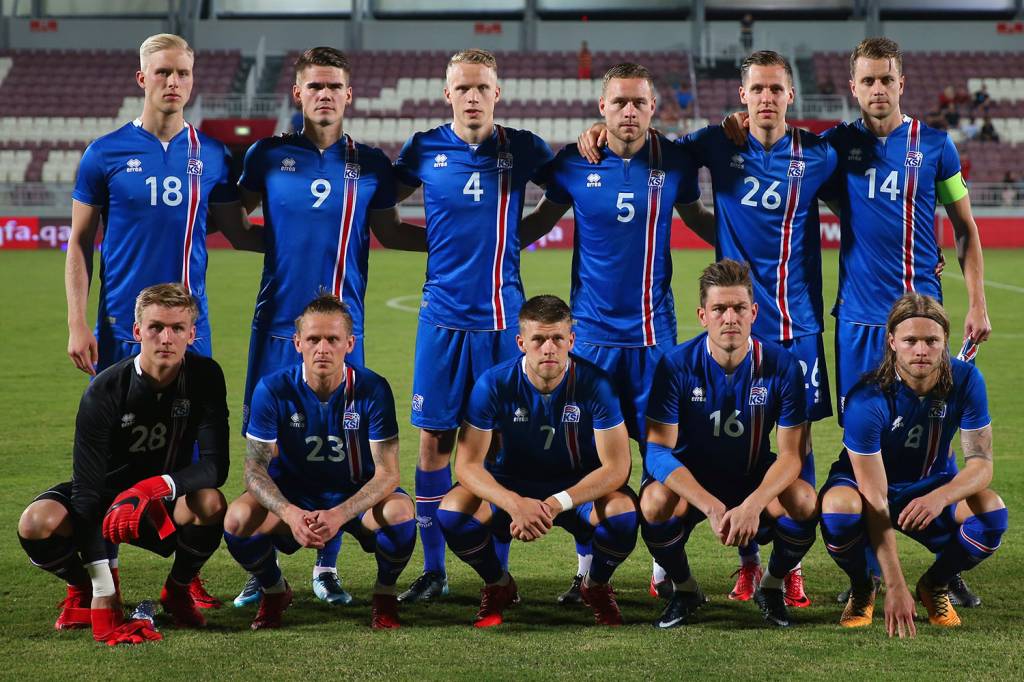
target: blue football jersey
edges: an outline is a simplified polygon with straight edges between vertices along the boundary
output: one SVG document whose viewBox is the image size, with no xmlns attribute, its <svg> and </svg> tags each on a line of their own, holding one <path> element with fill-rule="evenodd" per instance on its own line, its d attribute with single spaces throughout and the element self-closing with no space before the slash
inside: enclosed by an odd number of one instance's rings
<svg viewBox="0 0 1024 682">
<path fill-rule="evenodd" d="M 571 356 L 561 383 L 551 394 L 543 395 L 532 384 L 526 374 L 524 355 L 500 363 L 482 374 L 475 384 L 468 403 L 466 421 L 476 429 L 500 432 L 501 449 L 487 467 L 498 481 L 511 480 L 524 483 L 550 484 L 554 489 L 569 487 L 600 466 L 593 431 L 609 429 L 623 423 L 619 402 L 606 375 L 594 365 Z"/>
<path fill-rule="evenodd" d="M 206 230 L 208 204 L 238 201 L 237 190 L 229 181 L 229 152 L 223 144 L 203 134 L 188 123 L 168 144 L 166 151 L 160 140 L 142 127 L 138 119 L 92 142 L 82 156 L 72 196 L 76 201 L 102 208 L 103 238 L 100 253 L 100 290 L 97 326 L 108 325 L 119 340 L 133 340 L 134 302 L 142 288 L 165 282 L 180 282 L 193 293 L 198 303 L 197 337 L 210 337 L 205 279 L 207 263 Z"/>
<path fill-rule="evenodd" d="M 709 168 L 713 185 L 717 240 L 716 259 L 729 258 L 748 262 L 751 267 L 755 300 L 760 308 L 752 331 L 761 338 L 782 341 L 823 332 L 823 312 L 820 233 L 817 192 L 833 174 L 837 166 L 836 153 L 826 141 L 810 132 L 792 128 L 768 150 L 749 133 L 746 146 L 740 150 L 726 136 L 717 124 L 692 133 L 683 140 L 699 164 Z"/>
<path fill-rule="evenodd" d="M 655 371 L 646 419 L 678 426 L 678 438 L 672 454 L 705 486 L 748 486 L 752 479 L 761 476 L 774 459 L 770 444 L 770 432 L 775 426 L 794 427 L 807 421 L 803 375 L 797 362 L 786 350 L 773 343 L 751 338 L 747 356 L 731 375 L 727 375 L 711 354 L 708 338 L 706 332 L 675 347 L 664 355 Z"/>
<path fill-rule="evenodd" d="M 891 304 L 909 290 L 941 299 L 941 286 L 935 271 L 940 252 L 935 233 L 936 185 L 960 173 L 959 158 L 954 144 L 946 132 L 933 129 L 914 119 L 905 116 L 903 124 L 884 139 L 877 138 L 859 120 L 851 124 L 842 124 L 825 133 L 838 154 L 840 172 L 845 179 L 836 195 L 841 211 L 841 244 L 838 294 L 833 314 L 846 321 L 865 324 L 884 324 Z"/>
<path fill-rule="evenodd" d="M 427 268 L 419 319 L 441 327 L 465 330 L 500 330 L 515 324 L 524 297 L 520 276 L 520 252 L 519 229 L 527 181 L 535 181 L 539 169 L 553 157 L 547 144 L 531 132 L 495 126 L 494 134 L 474 149 L 457 136 L 450 124 L 413 135 L 405 144 L 395 164 L 397 180 L 413 188 L 423 185 L 428 249 Z"/>
<path fill-rule="evenodd" d="M 254 329 L 275 335 L 292 336 L 294 320 L 322 288 L 333 293 L 347 303 L 354 321 L 353 334 L 362 335 L 370 240 L 368 210 L 386 209 L 395 205 L 394 177 L 390 162 L 380 150 L 355 142 L 347 135 L 322 153 L 306 136 L 296 134 L 260 140 L 247 151 L 239 185 L 262 196 L 266 241 L 263 273 L 253 320 Z"/>
<path fill-rule="evenodd" d="M 631 159 L 621 159 L 607 148 L 599 165 L 592 165 L 579 154 L 576 144 L 564 148 L 545 172 L 547 198 L 558 204 L 573 206 L 575 230 L 570 301 L 578 339 L 597 344 L 623 346 L 650 346 L 675 339 L 676 320 L 671 286 L 672 266 L 670 243 L 674 204 L 694 202 L 699 196 L 696 173 L 685 149 L 651 133 L 644 147 Z"/>
<path fill-rule="evenodd" d="M 301 364 L 273 373 L 261 379 L 253 394 L 247 436 L 259 441 L 277 444 L 279 456 L 272 461 L 272 471 L 302 485 L 312 493 L 340 492 L 350 494 L 372 477 L 375 469 L 370 449 L 370 442 L 391 440 L 399 435 L 391 387 L 384 378 L 365 368 L 349 365 L 345 366 L 345 380 L 324 404 L 305 382 L 305 366 Z"/>
<path fill-rule="evenodd" d="M 889 391 L 882 391 L 878 385 L 864 382 L 857 384 L 845 398 L 843 449 L 838 467 L 852 473 L 847 449 L 862 455 L 881 453 L 888 483 L 894 485 L 912 482 L 939 473 L 956 471 L 956 462 L 950 444 L 957 430 L 978 430 L 991 423 L 984 378 L 974 365 L 952 358 L 953 390 L 945 397 L 920 397 L 900 381 L 895 382 Z"/>
</svg>

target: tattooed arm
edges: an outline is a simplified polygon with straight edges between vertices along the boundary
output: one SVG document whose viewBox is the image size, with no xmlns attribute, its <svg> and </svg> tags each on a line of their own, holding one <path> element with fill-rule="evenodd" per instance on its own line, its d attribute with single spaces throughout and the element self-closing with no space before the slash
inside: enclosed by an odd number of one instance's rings
<svg viewBox="0 0 1024 682">
<path fill-rule="evenodd" d="M 290 503 L 270 476 L 268 470 L 269 463 L 276 455 L 276 444 L 257 440 L 250 437 L 247 441 L 247 451 L 244 470 L 244 479 L 248 492 L 265 508 L 288 525 L 296 541 L 304 547 L 323 547 L 323 540 L 308 527 L 305 511 Z"/>
<path fill-rule="evenodd" d="M 951 481 L 928 494 L 911 501 L 900 515 L 899 525 L 906 530 L 918 530 L 926 528 L 948 505 L 957 503 L 987 488 L 993 476 L 992 428 L 990 424 L 978 429 L 961 431 L 961 439 L 965 462 L 964 466 Z"/>
</svg>

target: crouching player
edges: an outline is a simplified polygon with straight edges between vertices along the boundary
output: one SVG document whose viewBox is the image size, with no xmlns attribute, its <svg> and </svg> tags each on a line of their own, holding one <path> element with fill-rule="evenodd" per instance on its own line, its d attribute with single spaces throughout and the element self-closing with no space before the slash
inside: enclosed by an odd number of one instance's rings
<svg viewBox="0 0 1024 682">
<path fill-rule="evenodd" d="M 641 492 L 642 534 L 654 559 L 665 569 L 675 589 L 656 626 L 664 629 L 684 625 L 706 600 L 690 571 L 684 547 L 693 528 L 707 517 L 716 536 L 724 545 L 736 546 L 775 541 L 770 561 L 753 596 L 769 624 L 786 628 L 790 623 L 783 592 L 784 578 L 801 560 L 815 540 L 815 492 L 808 482 L 799 478 L 804 450 L 806 411 L 803 376 L 797 360 L 781 347 L 751 338 L 751 328 L 757 314 L 748 265 L 727 259 L 706 267 L 701 276 L 698 318 L 707 332 L 670 350 L 655 371 L 647 415 L 648 439 L 646 466 L 653 479 L 647 481 Z M 777 425 L 778 455 L 770 451 L 770 431 Z"/>
<path fill-rule="evenodd" d="M 916 584 L 916 596 L 924 605 L 933 626 L 954 627 L 962 623 L 951 603 L 948 586 L 954 576 L 979 564 L 997 549 L 1008 524 L 1008 511 L 999 496 L 988 488 L 993 472 L 992 433 L 984 379 L 974 366 L 948 356 L 949 319 L 937 300 L 913 292 L 900 297 L 890 311 L 886 325 L 887 343 L 881 365 L 847 393 L 843 450 L 822 490 L 822 535 L 830 554 L 851 579 L 851 592 L 839 623 L 850 628 L 871 624 L 876 591 L 865 561 L 865 543 L 870 542 L 878 558 L 886 585 L 885 616 L 888 635 L 914 635 L 914 600 L 904 580 L 896 548 L 894 527 L 937 554 L 935 561 Z M 966 465 L 958 472 L 949 444 L 959 428 Z"/>
<path fill-rule="evenodd" d="M 56 629 L 91 627 L 95 639 L 112 645 L 161 639 L 149 620 L 124 620 L 117 574 L 109 566 L 104 538 L 113 543 L 127 542 L 174 559 L 159 601 L 178 625 L 200 627 L 206 624 L 188 588 L 221 540 L 226 502 L 219 490 L 228 474 L 228 416 L 224 375 L 215 360 L 186 351 L 196 334 L 197 302 L 180 284 L 162 284 L 145 288 L 136 299 L 133 333 L 142 352 L 116 363 L 99 374 L 82 396 L 76 421 L 72 481 L 57 485 L 41 494 L 22 514 L 18 529 L 20 542 L 34 564 L 66 581 L 68 588 Z M 193 463 L 195 443 L 199 454 Z"/>
<path fill-rule="evenodd" d="M 302 547 L 321 548 L 341 530 L 354 536 L 366 552 L 376 554 L 378 572 L 373 594 L 371 626 L 376 629 L 399 628 L 395 583 L 410 558 L 415 542 L 414 506 L 408 495 L 399 488 L 399 442 L 392 390 L 385 379 L 367 369 L 344 362 L 354 345 L 352 319 L 346 305 L 333 295 L 323 294 L 308 304 L 295 323 L 294 343 L 302 358 L 302 364 L 272 373 L 260 380 L 253 394 L 248 422 L 245 476 L 247 491 L 230 504 L 225 522 L 225 541 L 233 557 L 259 581 L 262 593 L 253 629 L 280 627 L 283 611 L 290 605 L 293 595 L 277 564 L 276 549 L 290 554 Z"/>
<path fill-rule="evenodd" d="M 623 619 L 609 582 L 613 573 L 635 547 L 638 524 L 636 496 L 626 485 L 630 467 L 628 437 L 619 403 L 607 377 L 596 367 L 570 355 L 574 342 L 570 309 L 556 296 L 543 295 L 529 299 L 520 310 L 517 343 L 524 355 L 500 363 L 483 374 L 473 387 L 460 437 L 456 465 L 459 484 L 444 496 L 437 515 L 448 545 L 457 556 L 473 567 L 485 582 L 475 627 L 501 625 L 503 609 L 519 601 L 516 583 L 499 560 L 492 539 L 531 541 L 542 537 L 555 525 L 565 528 L 578 542 L 593 542 L 593 561 L 581 587 L 582 598 L 593 610 L 597 624 L 620 625 Z M 487 458 L 494 432 L 500 433 L 500 449 L 493 459 Z"/>
</svg>

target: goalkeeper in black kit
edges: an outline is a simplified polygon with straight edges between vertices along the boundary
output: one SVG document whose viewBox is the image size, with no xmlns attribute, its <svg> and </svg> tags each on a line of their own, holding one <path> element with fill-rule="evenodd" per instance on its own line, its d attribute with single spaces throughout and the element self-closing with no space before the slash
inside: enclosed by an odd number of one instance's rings
<svg viewBox="0 0 1024 682">
<path fill-rule="evenodd" d="M 22 514 L 18 528 L 19 538 L 32 563 L 67 582 L 67 594 L 55 625 L 57 629 L 92 627 L 94 639 L 111 644 L 133 644 L 162 638 L 149 621 L 124 619 L 116 568 L 111 570 L 106 543 L 126 542 L 174 559 L 159 601 L 178 626 L 201 627 L 206 624 L 187 587 L 219 545 L 227 504 L 219 489 L 228 475 L 228 416 L 224 375 L 215 360 L 186 351 L 195 336 L 196 302 L 187 290 L 178 284 L 161 284 L 144 289 L 136 299 L 134 337 L 140 344 L 139 354 L 117 363 L 98 375 L 82 396 L 76 421 L 72 481 L 54 486 L 37 497 Z"/>
</svg>

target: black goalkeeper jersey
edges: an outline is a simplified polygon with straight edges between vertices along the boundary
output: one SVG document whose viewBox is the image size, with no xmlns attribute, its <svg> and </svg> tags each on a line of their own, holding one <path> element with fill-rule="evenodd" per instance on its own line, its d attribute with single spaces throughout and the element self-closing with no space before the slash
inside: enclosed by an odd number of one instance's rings
<svg viewBox="0 0 1024 682">
<path fill-rule="evenodd" d="M 166 474 L 173 480 L 175 497 L 205 488 L 218 488 L 225 482 L 229 467 L 228 436 L 229 432 L 225 382 L 221 367 L 210 358 L 186 352 L 179 376 L 169 385 L 157 391 L 141 373 L 137 356 L 123 360 L 101 372 L 86 390 L 80 402 L 75 431 L 71 506 L 76 517 L 75 532 L 77 543 L 87 561 L 105 558 L 105 552 L 101 534 L 102 518 L 114 496 L 143 479 Z M 194 449 L 197 443 L 199 457 L 193 462 Z"/>
</svg>

